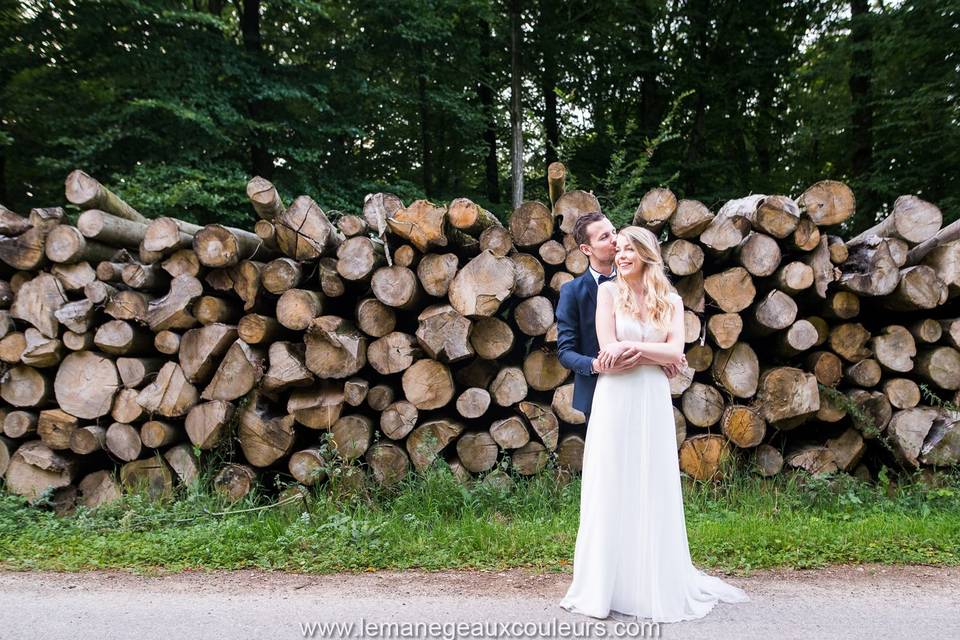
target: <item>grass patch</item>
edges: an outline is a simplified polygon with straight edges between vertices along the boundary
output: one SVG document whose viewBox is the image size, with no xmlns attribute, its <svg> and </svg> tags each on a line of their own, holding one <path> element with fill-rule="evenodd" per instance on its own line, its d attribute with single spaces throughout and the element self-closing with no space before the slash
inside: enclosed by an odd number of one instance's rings
<svg viewBox="0 0 960 640">
<path fill-rule="evenodd" d="M 481 483 L 469 489 L 458 484 L 444 467 L 436 465 L 425 474 L 411 478 L 393 490 L 366 489 L 350 494 L 335 479 L 314 492 L 308 501 L 253 510 L 271 504 L 271 498 L 254 495 L 232 506 L 198 484 L 174 502 L 154 503 L 137 494 L 92 512 L 82 508 L 66 518 L 31 506 L 18 497 L 0 493 L 0 567 L 8 569 L 84 570 L 89 569 L 130 569 L 140 571 L 253 568 L 313 572 L 419 568 L 431 570 L 527 567 L 547 571 L 569 571 L 578 527 L 579 480 L 559 485 L 549 472 L 530 479 L 517 478 L 515 487 L 504 491 Z M 821 478 L 786 473 L 768 481 L 740 473 L 718 484 L 683 483 L 688 535 L 693 561 L 703 569 L 719 568 L 739 573 L 770 567 L 807 568 L 839 563 L 960 565 L 960 471 L 924 480 L 918 475 L 893 481 L 882 471 L 878 483 L 867 484 L 845 474 Z"/>
</svg>

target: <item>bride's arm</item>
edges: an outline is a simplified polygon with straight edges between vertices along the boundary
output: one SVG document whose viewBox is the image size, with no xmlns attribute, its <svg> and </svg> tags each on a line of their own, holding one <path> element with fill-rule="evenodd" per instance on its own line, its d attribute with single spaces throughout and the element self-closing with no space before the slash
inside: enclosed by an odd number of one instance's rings
<svg viewBox="0 0 960 640">
<path fill-rule="evenodd" d="M 631 346 L 638 348 L 651 363 L 668 365 L 680 363 L 683 357 L 684 337 L 684 316 L 682 299 L 676 295 L 672 298 L 673 312 L 670 329 L 665 342 L 630 342 Z"/>
<path fill-rule="evenodd" d="M 599 347 L 601 352 L 611 345 L 616 342 L 616 325 L 614 307 L 613 294 L 611 288 L 616 285 L 611 283 L 605 283 L 599 286 L 595 321 Z"/>
</svg>

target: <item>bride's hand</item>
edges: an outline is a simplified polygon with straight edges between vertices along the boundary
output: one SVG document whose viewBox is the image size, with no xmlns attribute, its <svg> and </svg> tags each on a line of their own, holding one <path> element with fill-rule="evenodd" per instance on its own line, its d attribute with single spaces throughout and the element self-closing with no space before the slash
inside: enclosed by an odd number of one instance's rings
<svg viewBox="0 0 960 640">
<path fill-rule="evenodd" d="M 628 343 L 620 342 L 616 342 L 606 346 L 598 355 L 598 361 L 601 367 L 605 369 L 614 366 L 619 358 L 626 352 L 629 347 Z"/>
</svg>

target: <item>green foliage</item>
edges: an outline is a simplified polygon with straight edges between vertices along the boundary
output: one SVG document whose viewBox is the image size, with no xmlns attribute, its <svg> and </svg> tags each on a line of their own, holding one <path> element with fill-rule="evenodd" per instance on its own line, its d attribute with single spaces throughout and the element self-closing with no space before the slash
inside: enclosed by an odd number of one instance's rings
<svg viewBox="0 0 960 640">
<path fill-rule="evenodd" d="M 233 505 L 200 484 L 193 485 L 175 502 L 154 502 L 135 494 L 93 511 L 81 508 L 66 518 L 28 505 L 20 498 L 0 493 L 0 555 L 3 569 L 75 570 L 105 568 L 152 570 L 261 568 L 319 572 L 381 568 L 463 569 L 529 567 L 550 571 L 569 571 L 579 516 L 580 480 L 560 484 L 551 468 L 531 478 L 515 477 L 512 488 L 498 488 L 483 482 L 469 487 L 459 484 L 444 465 L 438 464 L 390 489 L 370 487 L 348 499 L 334 483 L 325 483 L 304 499 L 279 500 L 260 491 Z M 693 559 L 699 566 L 744 572 L 777 566 L 801 568 L 855 562 L 960 565 L 960 474 L 938 474 L 932 481 L 920 474 L 893 478 L 882 468 L 874 485 L 845 474 L 817 477 L 788 472 L 767 480 L 740 470 L 718 483 L 684 483 L 685 514 Z"/>
</svg>

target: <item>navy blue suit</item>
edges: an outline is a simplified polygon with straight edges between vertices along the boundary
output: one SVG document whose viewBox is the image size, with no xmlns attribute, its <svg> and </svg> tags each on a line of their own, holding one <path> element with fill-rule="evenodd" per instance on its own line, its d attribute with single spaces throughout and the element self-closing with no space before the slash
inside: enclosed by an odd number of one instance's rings
<svg viewBox="0 0 960 640">
<path fill-rule="evenodd" d="M 584 273 L 561 287 L 556 314 L 558 334 L 557 343 L 559 360 L 564 367 L 573 371 L 575 375 L 573 407 L 589 415 L 598 375 L 592 371 L 592 362 L 599 352 L 599 344 L 595 325 L 598 285 L 588 268 Z"/>
</svg>

